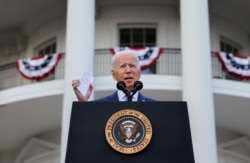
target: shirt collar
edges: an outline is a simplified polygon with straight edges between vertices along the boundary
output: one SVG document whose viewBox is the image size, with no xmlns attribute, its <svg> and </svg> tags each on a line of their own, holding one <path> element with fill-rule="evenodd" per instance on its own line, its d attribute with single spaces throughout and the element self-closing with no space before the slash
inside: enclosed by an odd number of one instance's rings
<svg viewBox="0 0 250 163">
<path fill-rule="evenodd" d="M 127 97 L 123 91 L 119 90 L 117 90 L 117 94 L 119 99 L 119 101 L 127 101 Z M 132 101 L 138 101 L 138 90 L 133 96 Z"/>
</svg>

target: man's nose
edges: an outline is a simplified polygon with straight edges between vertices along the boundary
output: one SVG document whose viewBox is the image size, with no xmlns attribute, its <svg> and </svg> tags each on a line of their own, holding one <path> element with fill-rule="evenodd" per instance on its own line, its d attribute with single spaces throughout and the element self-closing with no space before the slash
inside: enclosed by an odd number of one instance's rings
<svg viewBox="0 0 250 163">
<path fill-rule="evenodd" d="M 131 70 L 131 68 L 128 64 L 126 67 L 126 72 L 130 72 Z"/>
</svg>

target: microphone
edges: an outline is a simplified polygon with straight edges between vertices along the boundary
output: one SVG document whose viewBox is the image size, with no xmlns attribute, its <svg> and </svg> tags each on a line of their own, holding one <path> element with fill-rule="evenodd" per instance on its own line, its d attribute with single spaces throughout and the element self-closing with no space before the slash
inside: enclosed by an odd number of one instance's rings
<svg viewBox="0 0 250 163">
<path fill-rule="evenodd" d="M 127 96 L 128 94 L 128 90 L 126 89 L 126 85 L 124 81 L 120 81 L 118 82 L 117 83 L 117 88 L 118 90 L 122 90 Z"/>
<path fill-rule="evenodd" d="M 143 87 L 143 83 L 140 81 L 136 81 L 134 84 L 134 88 L 132 92 L 132 97 L 139 89 L 140 91 Z"/>
<path fill-rule="evenodd" d="M 132 101 L 132 98 L 133 96 L 137 91 L 142 89 L 143 87 L 143 83 L 140 81 L 136 81 L 134 84 L 134 90 L 133 88 L 132 92 L 130 92 L 126 89 L 126 85 L 124 81 L 120 81 L 116 83 L 118 84 L 116 85 L 118 90 L 122 90 L 127 96 L 128 97 L 128 101 Z"/>
<path fill-rule="evenodd" d="M 143 83 L 140 81 L 136 81 L 134 84 L 134 90 L 141 90 L 143 87 Z"/>
</svg>

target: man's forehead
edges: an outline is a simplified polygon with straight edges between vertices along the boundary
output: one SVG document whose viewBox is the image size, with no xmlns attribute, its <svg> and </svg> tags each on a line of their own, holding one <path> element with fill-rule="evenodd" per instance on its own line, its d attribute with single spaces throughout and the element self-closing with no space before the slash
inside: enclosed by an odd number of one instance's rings
<svg viewBox="0 0 250 163">
<path fill-rule="evenodd" d="M 116 61 L 128 60 L 131 61 L 136 61 L 136 58 L 132 55 L 126 54 L 128 55 L 124 54 L 119 54 L 121 55 L 117 56 Z"/>
<path fill-rule="evenodd" d="M 120 65 L 125 64 L 136 64 L 136 61 L 134 60 L 120 60 L 116 62 L 116 63 Z"/>
</svg>

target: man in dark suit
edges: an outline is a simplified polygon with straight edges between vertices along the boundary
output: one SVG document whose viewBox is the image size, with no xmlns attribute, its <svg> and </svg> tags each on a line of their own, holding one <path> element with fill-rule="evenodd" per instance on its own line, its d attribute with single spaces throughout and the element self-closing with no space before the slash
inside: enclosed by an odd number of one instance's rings
<svg viewBox="0 0 250 163">
<path fill-rule="evenodd" d="M 134 83 L 140 79 L 141 74 L 139 61 L 138 57 L 134 52 L 129 50 L 124 50 L 126 51 L 121 51 L 115 54 L 112 58 L 112 71 L 111 69 L 113 79 L 117 81 L 117 82 L 121 81 L 125 81 L 126 88 L 130 93 L 134 88 Z M 86 95 L 82 95 L 80 91 L 77 88 L 80 84 L 79 80 L 73 80 L 72 82 L 72 86 L 75 93 L 77 97 L 78 101 L 88 101 L 93 89 L 93 85 L 91 84 L 90 84 L 87 92 Z M 119 90 L 118 90 L 111 95 L 95 100 L 96 101 L 127 101 L 127 96 L 123 91 Z M 132 102 L 133 101 L 155 101 L 155 100 L 144 96 L 139 92 L 137 91 L 133 96 Z"/>
</svg>

